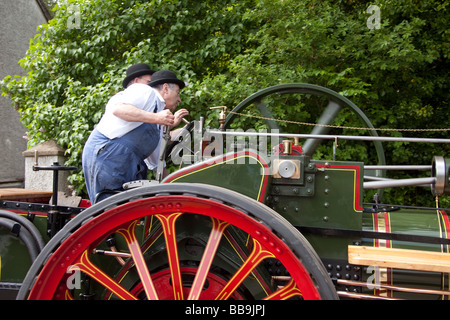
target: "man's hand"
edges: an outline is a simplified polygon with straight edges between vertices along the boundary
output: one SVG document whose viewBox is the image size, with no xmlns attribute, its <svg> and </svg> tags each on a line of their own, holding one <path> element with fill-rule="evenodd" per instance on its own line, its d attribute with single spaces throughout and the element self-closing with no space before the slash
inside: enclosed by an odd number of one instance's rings
<svg viewBox="0 0 450 320">
<path fill-rule="evenodd" d="M 165 125 L 170 127 L 174 126 L 175 120 L 175 116 L 167 109 L 165 109 L 155 114 L 157 118 L 156 124 Z"/>
<path fill-rule="evenodd" d="M 181 109 L 177 111 L 176 111 L 174 115 L 174 123 L 172 127 L 176 127 L 181 123 L 182 119 L 183 118 L 188 115 L 189 115 L 189 111 L 186 109 Z"/>
</svg>

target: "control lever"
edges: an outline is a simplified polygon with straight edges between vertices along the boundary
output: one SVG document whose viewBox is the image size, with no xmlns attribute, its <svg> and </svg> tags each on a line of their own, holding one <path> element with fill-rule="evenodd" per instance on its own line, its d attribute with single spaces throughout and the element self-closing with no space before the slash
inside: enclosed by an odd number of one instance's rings
<svg viewBox="0 0 450 320">
<path fill-rule="evenodd" d="M 50 166 L 38 166 L 38 150 L 35 153 L 35 162 L 32 168 L 34 172 L 35 171 L 53 171 L 53 180 L 52 203 L 51 203 L 53 209 L 49 211 L 47 219 L 48 220 L 47 233 L 52 238 L 65 224 L 67 219 L 65 219 L 61 216 L 57 207 L 58 197 L 59 171 L 76 171 L 79 169 L 76 167 L 60 166 L 59 162 L 55 162 Z"/>
<path fill-rule="evenodd" d="M 158 160 L 158 165 L 156 175 L 156 180 L 161 183 L 163 176 L 165 159 L 166 151 L 167 146 L 170 140 L 170 130 L 169 126 L 164 126 L 163 130 L 163 134 L 160 147 L 160 152 Z"/>
</svg>

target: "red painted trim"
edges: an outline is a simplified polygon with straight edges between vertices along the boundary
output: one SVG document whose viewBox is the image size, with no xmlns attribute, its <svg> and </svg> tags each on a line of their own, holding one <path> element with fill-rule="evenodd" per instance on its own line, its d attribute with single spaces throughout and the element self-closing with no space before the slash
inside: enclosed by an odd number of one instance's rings
<svg viewBox="0 0 450 320">
<path fill-rule="evenodd" d="M 442 234 L 441 236 L 445 238 L 448 238 L 450 227 L 450 223 L 448 215 L 444 210 L 440 210 L 442 211 L 439 211 L 440 215 L 443 225 L 441 232 Z M 444 252 L 450 252 L 450 246 L 448 245 L 444 245 L 443 247 L 444 249 L 445 247 Z"/>
<path fill-rule="evenodd" d="M 373 214 L 373 228 L 375 232 L 379 232 L 378 225 L 379 225 L 378 220 L 378 216 L 377 214 Z M 379 240 L 380 239 L 376 238 L 374 240 L 374 245 L 375 247 L 379 247 L 380 243 L 379 245 Z"/>
<path fill-rule="evenodd" d="M 364 210 L 360 203 L 361 194 L 360 196 L 361 185 L 360 183 L 361 171 L 361 166 L 337 165 L 322 164 L 318 164 L 315 166 L 319 168 L 330 169 L 350 170 L 354 170 L 356 176 L 355 179 L 355 187 L 354 191 L 355 201 L 355 210 L 360 211 Z"/>
</svg>

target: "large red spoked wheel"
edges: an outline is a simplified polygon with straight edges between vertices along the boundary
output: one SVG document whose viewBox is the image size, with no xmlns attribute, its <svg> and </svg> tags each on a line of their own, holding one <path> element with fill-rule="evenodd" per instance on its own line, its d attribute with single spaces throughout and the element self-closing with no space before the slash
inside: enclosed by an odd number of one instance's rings
<svg viewBox="0 0 450 320">
<path fill-rule="evenodd" d="M 320 260 L 305 238 L 291 225 L 274 211 L 262 204 L 232 191 L 207 185 L 193 184 L 165 184 L 156 186 L 134 189 L 109 198 L 86 210 L 67 224 L 47 245 L 36 260 L 23 283 L 17 299 L 77 299 L 88 296 L 98 299 L 206 299 L 210 300 L 239 299 L 286 299 L 298 297 L 304 299 L 337 299 L 335 289 Z M 274 259 L 285 268 L 287 273 L 281 279 L 286 282 L 277 286 L 279 278 L 269 275 L 263 261 L 267 259 Z M 105 241 L 111 234 L 115 234 L 120 252 L 103 250 Z M 73 288 L 70 284 L 71 271 L 79 271 L 83 276 L 83 288 Z M 121 265 L 111 255 L 123 259 Z M 99 252 L 109 254 L 105 256 L 98 256 Z"/>
</svg>

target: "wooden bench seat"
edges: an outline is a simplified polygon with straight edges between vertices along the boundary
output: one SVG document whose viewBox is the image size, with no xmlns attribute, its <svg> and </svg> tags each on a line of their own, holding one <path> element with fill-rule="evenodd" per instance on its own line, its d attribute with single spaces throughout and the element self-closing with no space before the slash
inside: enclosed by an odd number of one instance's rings
<svg viewBox="0 0 450 320">
<path fill-rule="evenodd" d="M 450 273 L 450 253 L 449 253 L 404 249 L 386 248 L 382 248 L 362 246 L 348 246 L 348 253 L 349 263 L 357 265 L 373 266 L 402 269 L 426 271 L 437 272 Z"/>
<path fill-rule="evenodd" d="M 15 188 L 3 188 L 5 189 L 0 188 L 0 200 L 19 201 L 29 202 L 33 202 L 33 200 L 37 200 L 44 199 L 47 201 L 51 198 L 53 192 L 45 191 L 31 190 L 27 189 Z"/>
</svg>

